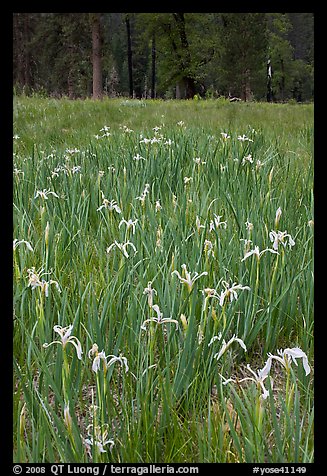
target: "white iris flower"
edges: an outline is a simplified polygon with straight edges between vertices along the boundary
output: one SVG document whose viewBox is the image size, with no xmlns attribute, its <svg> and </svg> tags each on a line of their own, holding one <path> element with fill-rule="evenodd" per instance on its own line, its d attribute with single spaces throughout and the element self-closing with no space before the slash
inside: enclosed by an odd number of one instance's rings
<svg viewBox="0 0 327 476">
<path fill-rule="evenodd" d="M 289 369 L 292 362 L 297 365 L 296 359 L 302 359 L 303 367 L 307 376 L 311 371 L 308 361 L 308 357 L 306 355 L 298 346 L 294 348 L 287 348 L 284 350 L 277 350 L 277 355 L 268 354 L 270 360 L 274 359 L 281 363 L 285 367 L 283 368 Z"/>
<path fill-rule="evenodd" d="M 31 245 L 28 241 L 24 240 L 22 240 L 18 241 L 18 239 L 14 239 L 13 242 L 13 250 L 14 250 L 20 245 L 24 243 L 26 245 L 27 249 L 33 252 L 34 251 Z"/>
<path fill-rule="evenodd" d="M 251 381 L 257 384 L 256 385 L 261 387 L 263 394 L 262 392 L 261 398 L 265 400 L 269 395 L 269 391 L 265 388 L 264 383 L 265 380 L 268 376 L 270 371 L 271 365 L 271 359 L 267 359 L 265 366 L 261 369 L 257 371 L 252 370 L 249 364 L 247 365 L 247 369 L 254 377 L 246 377 L 240 380 L 236 380 L 232 378 L 226 379 L 221 375 L 220 375 L 223 380 L 223 385 L 226 385 L 231 382 L 236 383 L 240 383 L 246 381 Z"/>
<path fill-rule="evenodd" d="M 28 280 L 29 278 L 28 287 L 31 287 L 32 290 L 39 286 L 44 293 L 47 298 L 49 294 L 49 289 L 50 285 L 54 284 L 56 287 L 59 293 L 61 293 L 61 290 L 57 281 L 53 280 L 45 281 L 44 279 L 40 280 L 42 276 L 50 274 L 51 273 L 43 273 L 41 268 L 41 270 L 37 272 L 33 266 L 32 268 L 31 268 L 27 270 L 28 274 Z"/>
<path fill-rule="evenodd" d="M 115 240 L 107 249 L 107 253 L 110 253 L 111 250 L 116 247 L 121 251 L 126 258 L 129 258 L 129 255 L 126 250 L 127 246 L 133 247 L 132 248 L 135 255 L 137 252 L 137 251 L 133 243 L 129 241 L 128 241 L 124 243 L 119 243 Z"/>
<path fill-rule="evenodd" d="M 269 234 L 270 239 L 273 244 L 273 250 L 278 250 L 279 243 L 280 244 L 285 248 L 287 244 L 288 244 L 290 248 L 295 245 L 295 241 L 293 239 L 290 234 L 287 233 L 287 231 L 277 231 L 277 232 L 272 230 Z M 285 239 L 289 239 L 286 243 Z"/>
<path fill-rule="evenodd" d="M 152 288 L 152 283 L 153 282 L 149 281 L 147 287 L 144 289 L 143 294 L 148 296 L 148 304 L 151 309 L 153 306 L 153 298 L 154 294 L 157 295 L 157 293 L 156 289 Z"/>
<path fill-rule="evenodd" d="M 282 212 L 281 208 L 280 207 L 276 210 L 275 221 L 275 226 L 277 229 L 279 222 Z"/>
<path fill-rule="evenodd" d="M 222 342 L 222 346 L 219 352 L 212 356 L 218 360 L 219 360 L 223 354 L 224 354 L 231 345 L 234 342 L 238 342 L 239 345 L 243 348 L 246 353 L 247 349 L 245 344 L 243 340 L 239 338 L 235 335 L 233 335 L 231 339 L 227 342 L 223 339 Z M 214 341 L 219 340 L 221 340 L 222 334 L 221 336 L 221 332 L 218 336 L 213 336 L 208 345 L 208 346 L 212 345 Z"/>
<path fill-rule="evenodd" d="M 46 343 L 42 344 L 45 349 L 54 344 L 58 344 L 62 346 L 64 350 L 66 346 L 69 342 L 70 343 L 75 347 L 77 356 L 81 361 L 82 357 L 82 350 L 80 341 L 76 337 L 71 335 L 72 329 L 73 329 L 73 325 L 67 326 L 68 327 L 64 327 L 57 325 L 56 324 L 53 328 L 54 331 L 60 335 L 61 341 L 54 340 L 50 344 Z"/>
<path fill-rule="evenodd" d="M 209 227 L 209 232 L 211 232 L 213 230 L 218 230 L 219 227 L 227 228 L 227 222 L 219 220 L 223 217 L 215 214 L 214 215 L 214 220 L 211 220 Z"/>
<path fill-rule="evenodd" d="M 240 284 L 232 283 L 231 287 L 226 281 L 221 281 L 225 288 L 225 291 L 222 291 L 220 295 L 220 299 L 219 303 L 222 308 L 226 300 L 231 302 L 235 299 L 236 300 L 238 299 L 238 295 L 236 291 L 237 290 L 250 290 L 252 289 L 248 286 L 244 286 Z"/>
<path fill-rule="evenodd" d="M 195 271 L 193 277 L 191 277 L 191 273 L 187 271 L 187 267 L 186 264 L 182 264 L 181 268 L 182 266 L 183 271 L 182 274 L 186 277 L 181 276 L 179 272 L 175 270 L 170 274 L 176 274 L 180 281 L 182 283 L 187 285 L 189 291 L 190 293 L 193 288 L 193 286 L 196 280 L 197 280 L 201 277 L 208 274 L 207 272 L 203 272 L 199 274 Z"/>
<path fill-rule="evenodd" d="M 49 200 L 48 199 L 48 195 L 52 195 L 58 198 L 60 197 L 56 194 L 56 193 L 49 190 L 43 189 L 44 190 L 40 190 L 36 191 L 36 195 L 35 193 L 34 199 L 41 197 L 43 199 Z"/>
<path fill-rule="evenodd" d="M 260 260 L 261 256 L 266 252 L 268 251 L 275 254 L 279 254 L 276 250 L 268 248 L 265 249 L 260 252 L 260 251 L 258 246 L 255 246 L 255 248 L 246 253 L 244 257 L 241 261 L 243 261 L 250 257 L 252 254 L 256 255 L 257 259 Z"/>
<path fill-rule="evenodd" d="M 92 358 L 93 355 L 95 355 L 92 366 L 92 370 L 96 373 L 100 370 L 101 360 L 102 362 L 105 373 L 108 368 L 116 362 L 120 363 L 122 367 L 125 367 L 125 372 L 127 373 L 129 369 L 128 365 L 127 358 L 121 355 L 117 356 L 111 355 L 106 356 L 104 351 L 98 352 L 98 346 L 95 342 L 92 347 L 88 353 L 89 358 Z"/>
<path fill-rule="evenodd" d="M 102 198 L 103 202 L 102 205 L 96 210 L 98 211 L 102 210 L 104 208 L 109 210 L 110 211 L 115 211 L 119 214 L 121 214 L 121 210 L 116 201 L 114 200 L 109 200 L 105 198 L 103 192 L 102 193 Z"/>
<path fill-rule="evenodd" d="M 127 221 L 124 219 L 123 218 L 120 222 L 118 227 L 120 228 L 123 224 L 126 224 L 128 231 L 131 227 L 132 229 L 133 236 L 135 233 L 135 226 L 138 221 L 138 219 L 134 220 L 130 219 Z"/>
<path fill-rule="evenodd" d="M 176 330 L 178 327 L 178 321 L 174 319 L 170 318 L 163 318 L 163 314 L 162 314 L 158 305 L 153 305 L 152 308 L 156 313 L 158 317 L 152 317 L 144 321 L 141 326 L 141 329 L 146 330 L 146 324 L 149 322 L 155 322 L 159 325 L 165 324 L 168 323 L 175 323 L 176 325 Z"/>
<path fill-rule="evenodd" d="M 84 443 L 89 453 L 91 453 L 91 446 L 95 446 L 100 453 L 104 453 L 108 452 L 103 448 L 109 444 L 110 446 L 109 448 L 111 452 L 114 445 L 114 441 L 108 437 L 108 423 L 101 426 L 95 426 L 91 423 L 87 428 L 89 438 L 84 439 Z"/>
</svg>

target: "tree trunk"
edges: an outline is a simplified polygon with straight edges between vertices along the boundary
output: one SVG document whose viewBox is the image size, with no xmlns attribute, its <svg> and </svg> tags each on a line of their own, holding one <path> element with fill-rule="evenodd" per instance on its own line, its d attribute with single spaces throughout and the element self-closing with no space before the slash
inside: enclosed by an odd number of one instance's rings
<svg viewBox="0 0 327 476">
<path fill-rule="evenodd" d="M 92 53 L 93 75 L 93 99 L 102 99 L 103 94 L 102 79 L 102 72 L 101 49 L 101 32 L 100 17 L 100 13 L 92 14 Z"/>
<path fill-rule="evenodd" d="M 67 83 L 68 91 L 68 97 L 69 99 L 73 99 L 75 98 L 74 87 L 74 76 L 73 69 L 71 68 L 68 73 Z"/>
<path fill-rule="evenodd" d="M 156 71 L 156 54 L 155 37 L 155 33 L 153 33 L 152 40 L 152 65 L 151 84 L 151 99 L 154 99 L 155 97 L 155 91 Z"/>
<path fill-rule="evenodd" d="M 181 99 L 181 94 L 180 83 L 177 83 L 176 86 L 176 99 Z"/>
<path fill-rule="evenodd" d="M 14 80 L 24 89 L 30 86 L 31 81 L 30 68 L 30 62 L 29 45 L 28 47 L 29 39 L 29 14 L 25 13 L 15 13 L 13 17 L 13 32 L 15 41 L 15 45 L 17 49 L 14 52 L 16 63 L 16 74 Z"/>
<path fill-rule="evenodd" d="M 191 56 L 187 37 L 186 33 L 184 13 L 173 13 L 173 16 L 176 22 L 181 44 L 182 51 L 183 53 L 180 58 L 181 72 L 190 70 L 191 66 Z M 187 73 L 183 77 L 183 81 L 185 89 L 185 93 L 184 97 L 187 99 L 193 98 L 195 94 L 195 82 L 193 78 Z"/>
<path fill-rule="evenodd" d="M 25 14 L 24 17 L 24 29 L 25 45 L 24 66 L 24 75 L 25 87 L 29 87 L 30 85 L 31 80 L 30 73 L 30 56 L 28 48 L 29 36 L 29 14 Z"/>
<path fill-rule="evenodd" d="M 129 17 L 127 14 L 125 18 L 127 33 L 127 43 L 128 49 L 127 53 L 128 57 L 128 65 L 129 85 L 129 93 L 131 98 L 133 98 L 134 89 L 133 80 L 133 71 L 132 56 L 131 35 L 130 24 Z"/>
<path fill-rule="evenodd" d="M 186 77 L 185 79 L 184 77 L 185 85 L 185 98 L 187 99 L 191 99 L 194 97 L 195 93 L 195 83 L 194 79 L 190 77 Z"/>
<path fill-rule="evenodd" d="M 16 67 L 14 81 L 16 83 L 20 86 L 23 86 L 24 82 L 23 65 L 23 59 L 22 44 L 23 46 L 22 35 L 20 25 L 20 17 L 21 13 L 14 13 L 13 18 L 13 26 L 14 48 L 14 64 Z"/>
<path fill-rule="evenodd" d="M 280 89 L 282 102 L 284 101 L 285 85 L 285 77 L 284 62 L 282 58 L 280 60 L 281 70 L 281 74 Z"/>
<path fill-rule="evenodd" d="M 250 82 L 250 73 L 249 69 L 246 69 L 243 73 L 243 79 L 242 86 L 241 99 L 246 102 L 249 101 L 251 101 L 252 97 L 252 92 Z"/>
</svg>

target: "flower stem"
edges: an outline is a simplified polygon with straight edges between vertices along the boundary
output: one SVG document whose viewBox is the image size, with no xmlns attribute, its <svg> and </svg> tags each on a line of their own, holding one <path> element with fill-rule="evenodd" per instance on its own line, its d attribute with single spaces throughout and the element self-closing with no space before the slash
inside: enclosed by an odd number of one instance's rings
<svg viewBox="0 0 327 476">
<path fill-rule="evenodd" d="M 63 348 L 63 359 L 62 378 L 62 383 L 64 398 L 65 401 L 69 401 L 68 390 L 69 371 L 69 367 L 68 362 L 66 351 L 64 345 Z"/>
<path fill-rule="evenodd" d="M 270 340 L 272 323 L 271 315 L 272 307 L 272 302 L 273 290 L 274 290 L 277 271 L 279 258 L 279 255 L 277 255 L 275 265 L 273 271 L 270 287 L 269 293 L 268 312 L 267 329 L 266 333 L 265 348 L 266 353 L 270 344 Z"/>
</svg>

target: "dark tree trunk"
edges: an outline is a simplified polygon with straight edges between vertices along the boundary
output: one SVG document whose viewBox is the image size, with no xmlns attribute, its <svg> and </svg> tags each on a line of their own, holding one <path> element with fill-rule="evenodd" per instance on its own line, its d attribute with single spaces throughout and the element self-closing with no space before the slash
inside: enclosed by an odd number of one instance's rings
<svg viewBox="0 0 327 476">
<path fill-rule="evenodd" d="M 194 97 L 195 93 L 195 83 L 193 79 L 193 78 L 188 77 L 184 77 L 176 83 L 176 99 L 191 99 Z"/>
<path fill-rule="evenodd" d="M 151 84 L 151 99 L 154 99 L 155 97 L 155 92 L 156 72 L 156 52 L 155 37 L 155 33 L 153 33 L 152 40 L 152 65 Z"/>
<path fill-rule="evenodd" d="M 176 86 L 176 99 L 181 99 L 182 95 L 181 92 L 180 83 L 177 83 Z"/>
<path fill-rule="evenodd" d="M 29 87 L 31 83 L 30 66 L 30 56 L 28 43 L 30 38 L 29 27 L 29 13 L 15 13 L 13 17 L 13 31 L 15 48 L 14 51 L 14 58 L 16 65 L 16 71 L 15 75 L 14 80 L 20 87 L 24 88 Z"/>
<path fill-rule="evenodd" d="M 127 33 L 127 43 L 128 51 L 127 49 L 128 61 L 128 66 L 129 86 L 129 93 L 131 98 L 132 98 L 134 93 L 133 76 L 132 52 L 131 37 L 131 33 L 129 17 L 127 14 L 125 18 Z"/>
<path fill-rule="evenodd" d="M 68 97 L 69 99 L 73 99 L 75 98 L 74 83 L 74 73 L 72 68 L 71 68 L 68 73 L 67 83 L 68 93 Z"/>
<path fill-rule="evenodd" d="M 285 76 L 284 63 L 283 59 L 280 60 L 281 68 L 281 74 L 280 89 L 281 97 L 282 101 L 284 101 L 285 87 Z"/>
<path fill-rule="evenodd" d="M 31 82 L 30 67 L 30 57 L 28 45 L 29 39 L 29 14 L 25 14 L 24 17 L 24 35 L 25 41 L 27 45 L 25 46 L 24 65 L 24 78 L 25 86 L 29 87 Z"/>
<path fill-rule="evenodd" d="M 187 77 L 185 79 L 184 77 L 185 85 L 185 98 L 187 99 L 191 99 L 194 97 L 195 93 L 195 82 L 193 78 Z"/>
<path fill-rule="evenodd" d="M 14 82 L 18 84 L 19 86 L 23 86 L 24 81 L 23 68 L 22 39 L 22 35 L 20 25 L 20 17 L 21 13 L 15 13 L 13 16 L 13 28 L 14 48 L 13 52 L 14 56 L 14 67 L 15 65 L 14 74 Z"/>
<path fill-rule="evenodd" d="M 100 13 L 92 14 L 92 53 L 93 75 L 93 99 L 102 99 L 103 94 L 102 79 L 102 70 L 101 47 L 101 32 Z"/>
<path fill-rule="evenodd" d="M 179 35 L 181 43 L 182 55 L 180 58 L 181 68 L 181 72 L 190 70 L 191 64 L 191 58 L 188 41 L 186 33 L 184 13 L 173 13 L 173 16 L 176 22 Z M 182 78 L 182 82 L 184 86 L 185 94 L 184 98 L 188 99 L 193 98 L 195 94 L 195 82 L 193 78 L 189 74 L 185 73 Z"/>
</svg>

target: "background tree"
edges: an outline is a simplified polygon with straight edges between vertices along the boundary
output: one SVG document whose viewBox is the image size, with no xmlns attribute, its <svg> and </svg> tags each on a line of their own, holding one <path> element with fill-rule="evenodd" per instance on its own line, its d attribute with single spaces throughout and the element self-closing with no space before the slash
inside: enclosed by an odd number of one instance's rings
<svg viewBox="0 0 327 476">
<path fill-rule="evenodd" d="M 274 101 L 286 101 L 293 98 L 298 101 L 312 100 L 314 92 L 313 87 L 314 64 L 313 55 L 313 13 L 127 13 L 104 13 L 100 14 L 80 13 L 13 13 L 13 75 L 15 88 L 26 93 L 36 92 L 48 95 L 67 96 L 73 99 L 81 97 L 99 97 L 103 94 L 113 97 L 121 96 L 175 98 L 192 98 L 196 94 L 203 97 L 213 97 L 235 95 L 245 100 L 267 100 L 267 61 L 270 60 L 272 73 L 271 83 Z"/>
<path fill-rule="evenodd" d="M 246 101 L 252 99 L 255 90 L 259 97 L 265 95 L 266 86 L 267 37 L 266 18 L 264 13 L 226 13 L 222 14 L 223 31 L 222 40 L 224 49 L 221 60 L 222 75 L 225 88 L 229 88 L 229 93 L 233 96 L 237 96 Z"/>
<path fill-rule="evenodd" d="M 128 96 L 130 91 L 129 77 L 128 72 L 128 56 L 126 34 L 126 30 L 125 13 L 105 13 L 104 16 L 103 31 L 103 38 L 104 42 L 103 47 L 103 69 L 105 89 L 106 93 L 112 97 L 121 95 L 124 96 Z"/>
<path fill-rule="evenodd" d="M 125 18 L 127 37 L 127 54 L 128 64 L 129 86 L 129 93 L 130 97 L 133 97 L 134 93 L 133 74 L 133 63 L 132 46 L 131 31 L 130 22 L 130 18 L 129 14 L 126 14 Z"/>
<path fill-rule="evenodd" d="M 93 76 L 93 91 L 92 95 L 93 99 L 102 99 L 103 92 L 102 75 L 102 43 L 101 20 L 101 13 L 90 13 L 90 20 L 92 32 L 92 54 Z"/>
<path fill-rule="evenodd" d="M 314 83 L 313 79 L 314 73 L 314 17 L 313 13 L 288 13 L 287 15 L 292 26 L 288 33 L 288 39 L 293 49 L 293 57 L 291 63 L 291 74 L 292 80 L 291 93 L 296 101 L 304 101 L 313 97 L 314 91 Z"/>
<path fill-rule="evenodd" d="M 13 19 L 13 53 L 15 61 L 14 62 L 14 72 L 13 70 L 14 83 L 20 88 L 26 91 L 31 86 L 32 68 L 30 45 L 30 41 L 31 33 L 30 24 L 33 20 L 29 13 L 15 13 Z"/>
<path fill-rule="evenodd" d="M 273 71 L 272 80 L 273 100 L 284 101 L 287 96 L 289 98 L 291 86 L 291 64 L 293 56 L 293 49 L 288 39 L 288 32 L 292 29 L 292 25 L 286 14 L 278 13 L 272 13 L 265 15 L 267 16 L 268 38 L 269 45 L 268 50 L 268 56 L 271 62 L 272 70 Z"/>
<path fill-rule="evenodd" d="M 155 32 L 156 44 L 156 58 L 155 65 L 157 94 L 168 97 L 189 98 L 200 93 L 204 94 L 205 89 L 204 82 L 208 65 L 214 54 L 213 44 L 215 37 L 213 30 L 212 14 L 170 13 L 163 14 L 139 14 L 137 18 L 138 23 L 142 25 L 143 34 L 149 44 L 151 43 Z M 204 30 L 208 35 L 203 35 Z"/>
<path fill-rule="evenodd" d="M 151 57 L 152 61 L 151 66 L 151 99 L 154 99 L 156 95 L 156 35 L 154 31 L 152 34 L 151 53 Z"/>
<path fill-rule="evenodd" d="M 33 89 L 49 94 L 58 96 L 65 95 L 74 98 L 91 94 L 92 90 L 92 82 L 91 47 L 91 40 L 90 29 L 87 14 L 65 13 L 38 13 L 33 15 L 33 31 L 29 46 L 31 51 L 30 59 L 33 73 Z"/>
</svg>

